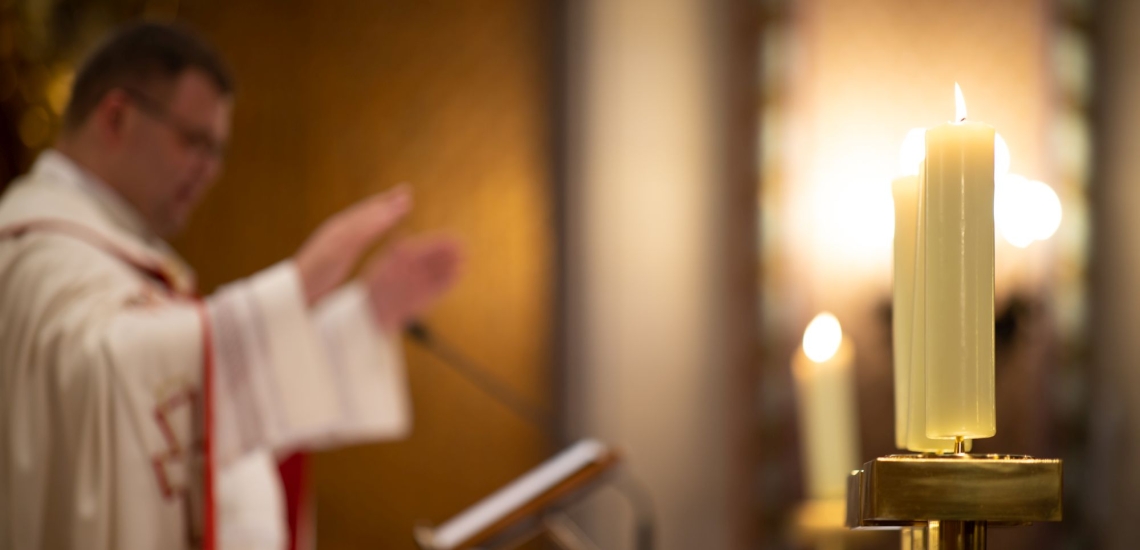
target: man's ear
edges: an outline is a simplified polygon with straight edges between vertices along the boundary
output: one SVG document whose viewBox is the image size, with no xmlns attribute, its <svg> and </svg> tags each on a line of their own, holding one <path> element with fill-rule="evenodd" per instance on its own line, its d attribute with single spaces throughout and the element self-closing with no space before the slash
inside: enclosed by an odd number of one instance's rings
<svg viewBox="0 0 1140 550">
<path fill-rule="evenodd" d="M 130 97 L 122 89 L 113 89 L 104 95 L 92 113 L 91 121 L 95 126 L 96 133 L 103 139 L 109 143 L 117 143 L 121 141 L 128 120 Z"/>
</svg>

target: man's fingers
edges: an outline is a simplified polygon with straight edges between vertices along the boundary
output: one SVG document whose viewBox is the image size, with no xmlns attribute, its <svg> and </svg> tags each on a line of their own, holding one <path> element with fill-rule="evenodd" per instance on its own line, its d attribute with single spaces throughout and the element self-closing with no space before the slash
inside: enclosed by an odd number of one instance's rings
<svg viewBox="0 0 1140 550">
<path fill-rule="evenodd" d="M 462 249 L 459 243 L 452 239 L 440 237 L 420 239 L 403 243 L 393 251 L 397 260 L 406 271 L 406 276 L 429 283 L 445 282 L 452 278 L 457 273 L 462 262 Z"/>
<path fill-rule="evenodd" d="M 313 303 L 343 281 L 362 253 L 386 231 L 396 224 L 412 208 L 412 195 L 410 186 L 402 184 L 389 190 L 365 199 L 342 211 L 326 221 L 305 243 L 295 257 L 307 300 Z"/>
<path fill-rule="evenodd" d="M 450 286 L 451 282 L 458 277 L 463 261 L 462 250 L 458 243 L 453 241 L 441 241 L 425 247 L 422 253 L 421 264 L 427 278 L 438 287 Z"/>
<path fill-rule="evenodd" d="M 342 223 L 354 237 L 354 241 L 361 243 L 365 246 L 375 240 L 384 232 L 393 226 L 411 210 L 413 202 L 412 191 L 410 186 L 406 184 L 401 184 L 393 188 L 365 199 L 343 212 L 339 217 L 338 223 Z"/>
<path fill-rule="evenodd" d="M 398 243 L 369 263 L 363 277 L 371 291 L 378 318 L 393 326 L 397 325 L 420 314 L 433 302 L 452 286 L 459 276 L 463 259 L 461 246 L 458 241 L 444 237 L 420 237 Z"/>
</svg>

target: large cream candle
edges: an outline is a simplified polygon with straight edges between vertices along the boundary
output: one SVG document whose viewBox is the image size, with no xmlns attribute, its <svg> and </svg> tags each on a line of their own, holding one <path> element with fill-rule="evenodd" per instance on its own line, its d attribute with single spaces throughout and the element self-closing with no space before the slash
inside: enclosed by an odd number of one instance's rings
<svg viewBox="0 0 1140 550">
<path fill-rule="evenodd" d="M 820 313 L 809 325 L 804 335 L 803 344 L 793 357 L 792 364 L 796 391 L 801 447 L 808 497 L 812 499 L 845 498 L 848 473 L 859 465 L 857 445 L 858 429 L 852 371 L 854 358 L 854 347 L 843 335 L 837 319 L 829 313 Z"/>
<path fill-rule="evenodd" d="M 972 439 L 990 437 L 996 434 L 994 380 L 994 127 L 965 120 L 965 103 L 956 84 L 957 113 L 956 122 L 941 125 L 927 131 L 923 214 L 925 227 L 924 248 L 925 282 L 926 436 L 937 439 Z"/>
</svg>

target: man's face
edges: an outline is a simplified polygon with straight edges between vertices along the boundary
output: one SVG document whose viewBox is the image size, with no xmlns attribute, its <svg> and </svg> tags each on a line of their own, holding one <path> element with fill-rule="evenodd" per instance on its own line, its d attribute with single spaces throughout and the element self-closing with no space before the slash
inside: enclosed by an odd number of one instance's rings
<svg viewBox="0 0 1140 550">
<path fill-rule="evenodd" d="M 229 138 L 232 103 L 231 97 L 220 92 L 210 78 L 200 71 L 192 69 L 182 73 L 162 95 L 150 95 L 147 90 L 126 90 L 128 108 L 124 109 L 121 131 L 115 151 L 118 169 L 114 185 L 138 209 L 155 232 L 164 237 L 177 233 L 184 227 L 193 209 L 220 173 L 224 149 Z"/>
</svg>

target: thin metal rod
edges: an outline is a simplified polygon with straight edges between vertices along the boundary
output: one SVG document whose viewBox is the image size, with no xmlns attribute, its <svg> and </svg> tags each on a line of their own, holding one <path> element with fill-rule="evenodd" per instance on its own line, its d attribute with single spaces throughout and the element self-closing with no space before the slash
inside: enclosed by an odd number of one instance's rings
<svg viewBox="0 0 1140 550">
<path fill-rule="evenodd" d="M 480 547 L 490 550 L 514 550 L 535 539 L 548 531 L 548 527 L 544 523 L 537 521 L 532 521 L 526 528 L 511 534 L 507 537 L 503 539 L 494 541 L 490 544 L 486 546 L 481 545 Z"/>
<path fill-rule="evenodd" d="M 941 521 L 940 525 L 939 542 L 939 550 L 985 550 L 987 542 L 987 524 L 983 521 Z"/>
<path fill-rule="evenodd" d="M 545 517 L 543 522 L 550 537 L 554 542 L 565 550 L 600 550 L 570 518 L 560 513 L 554 513 Z"/>
<path fill-rule="evenodd" d="M 907 526 L 900 529 L 900 550 L 927 550 L 926 539 L 926 525 Z"/>
<path fill-rule="evenodd" d="M 628 503 L 633 512 L 635 521 L 634 544 L 635 550 L 655 550 L 656 515 L 651 495 L 647 487 L 631 474 L 627 470 L 620 476 L 610 481 L 609 486 L 618 492 Z"/>
<path fill-rule="evenodd" d="M 454 346 L 440 337 L 421 322 L 412 322 L 405 329 L 405 333 L 422 344 L 426 349 L 441 359 L 443 364 L 462 376 L 484 393 L 509 409 L 519 417 L 539 428 L 545 436 L 550 437 L 554 432 L 554 424 L 551 415 L 544 409 L 540 408 L 521 396 L 483 368 L 471 360 Z"/>
</svg>

